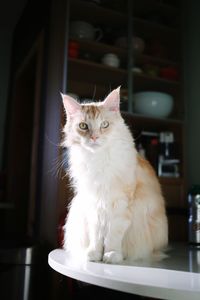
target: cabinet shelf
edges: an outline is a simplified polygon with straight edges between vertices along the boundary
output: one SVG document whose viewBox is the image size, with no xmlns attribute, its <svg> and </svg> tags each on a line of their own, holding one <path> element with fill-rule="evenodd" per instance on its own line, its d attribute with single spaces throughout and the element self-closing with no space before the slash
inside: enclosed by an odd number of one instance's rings
<svg viewBox="0 0 200 300">
<path fill-rule="evenodd" d="M 74 39 L 73 37 L 73 41 L 75 41 L 79 43 L 81 50 L 84 50 L 89 52 L 90 53 L 101 55 L 108 53 L 114 53 L 119 56 L 122 57 L 128 56 L 127 55 L 127 49 L 114 46 L 100 42 L 86 40 L 84 39 Z"/>
<path fill-rule="evenodd" d="M 158 13 L 161 15 L 166 16 L 170 16 L 175 17 L 173 16 L 177 15 L 178 10 L 177 6 L 160 1 L 154 0 L 141 0 L 139 1 L 135 1 L 134 6 L 134 10 L 136 14 L 141 14 L 139 13 L 145 14 L 143 13 L 148 14 L 156 11 Z"/>
<path fill-rule="evenodd" d="M 89 78 L 92 80 L 95 80 L 95 78 L 98 80 L 100 76 L 103 72 L 106 77 L 102 78 L 105 83 L 105 78 L 107 78 L 111 83 L 111 72 L 112 74 L 112 81 L 116 81 L 120 83 L 118 84 L 123 84 L 124 81 L 127 77 L 127 70 L 119 68 L 112 67 L 88 60 L 80 59 L 69 58 L 69 73 L 71 76 L 73 71 L 70 67 L 71 66 L 73 65 L 74 67 L 78 68 L 78 72 L 76 75 L 77 77 L 83 74 L 79 74 L 82 73 L 84 68 L 87 68 L 87 73 L 93 73 L 93 78 Z M 145 74 L 138 74 L 134 73 L 134 78 L 139 89 L 142 87 L 148 88 L 153 85 L 157 84 L 161 89 L 163 85 L 166 86 L 171 86 L 173 89 L 173 86 L 177 87 L 180 83 L 176 81 L 169 80 L 157 77 L 152 77 Z M 87 76 L 87 74 L 84 75 Z"/>
<path fill-rule="evenodd" d="M 168 177 L 170 178 L 164 177 L 159 177 L 159 181 L 161 185 L 175 185 L 179 186 L 183 184 L 183 178 L 179 177 L 181 178 L 172 178 Z"/>
<path fill-rule="evenodd" d="M 114 53 L 120 57 L 127 57 L 127 53 L 128 49 L 127 48 L 119 47 L 111 45 L 101 42 L 92 41 L 83 39 L 73 38 L 72 40 L 77 42 L 80 46 L 80 49 L 83 50 L 88 51 L 88 53 L 92 53 L 96 54 L 101 55 L 108 53 Z M 137 55 L 135 59 L 136 63 L 145 64 L 155 64 L 161 67 L 164 66 L 172 66 L 176 67 L 180 64 L 178 63 L 180 62 L 172 60 L 163 58 L 161 58 L 150 55 L 144 53 L 144 54 Z M 134 51 L 133 54 L 134 56 Z"/>
<path fill-rule="evenodd" d="M 147 80 L 150 84 L 152 82 L 156 82 L 161 84 L 170 85 L 174 85 L 176 86 L 180 84 L 178 81 L 175 81 L 166 79 L 156 76 L 150 76 L 143 73 L 139 74 L 140 73 L 136 73 L 135 72 L 134 77 L 145 81 Z"/>
<path fill-rule="evenodd" d="M 105 81 L 108 86 L 119 84 L 118 85 L 124 84 L 127 80 L 127 71 L 123 69 L 108 66 L 98 63 L 85 60 L 81 59 L 77 59 L 69 58 L 69 75 L 72 80 L 74 79 L 84 81 L 89 81 L 94 83 L 95 84 L 105 84 Z"/>
<path fill-rule="evenodd" d="M 178 67 L 180 64 L 180 62 L 173 60 L 162 58 L 161 58 L 154 56 L 150 55 L 143 53 L 145 54 L 138 55 L 135 60 L 136 60 L 136 62 L 147 64 L 154 64 L 161 67 L 167 66 L 171 66 Z"/>
<path fill-rule="evenodd" d="M 69 62 L 76 64 L 82 66 L 80 65 L 93 68 L 96 68 L 108 71 L 108 70 L 114 72 L 121 74 L 125 74 L 128 72 L 125 70 L 120 68 L 116 68 L 111 66 L 109 66 L 102 64 L 87 60 L 81 59 L 79 59 L 69 58 Z"/>
<path fill-rule="evenodd" d="M 119 24 L 123 24 L 125 25 L 127 21 L 127 15 L 125 12 L 123 13 L 120 12 L 115 10 L 96 5 L 96 4 L 90 2 L 77 0 L 73 0 L 75 1 L 71 1 L 71 13 L 75 19 L 82 18 L 86 20 L 94 23 L 109 24 L 113 26 L 119 26 Z"/>
<path fill-rule="evenodd" d="M 154 125 L 156 128 L 160 123 L 161 127 L 163 126 L 170 126 L 168 125 L 176 126 L 180 126 L 182 127 L 184 121 L 180 119 L 170 118 L 163 118 L 146 116 L 141 114 L 135 113 L 128 113 L 130 112 L 123 111 L 122 114 L 124 114 L 126 116 L 131 118 L 132 117 L 139 122 L 139 121 L 144 124 L 147 123 L 155 124 Z"/>
<path fill-rule="evenodd" d="M 140 32 L 142 28 L 145 32 L 146 27 L 149 30 L 170 35 L 172 35 L 171 37 L 177 36 L 177 35 L 179 32 L 178 28 L 175 28 L 171 27 L 161 24 L 141 18 L 137 17 L 133 17 L 133 21 L 137 31 L 138 27 L 140 30 Z"/>
</svg>

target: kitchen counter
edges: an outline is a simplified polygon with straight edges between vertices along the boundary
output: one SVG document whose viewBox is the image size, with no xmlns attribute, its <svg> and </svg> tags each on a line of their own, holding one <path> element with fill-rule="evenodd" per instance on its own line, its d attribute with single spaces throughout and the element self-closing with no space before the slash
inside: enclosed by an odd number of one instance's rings
<svg viewBox="0 0 200 300">
<path fill-rule="evenodd" d="M 168 257 L 160 262 L 149 263 L 145 262 L 135 262 L 130 264 L 126 261 L 119 265 L 114 265 L 102 263 L 90 262 L 82 262 L 75 261 L 69 258 L 64 250 L 60 249 L 53 250 L 49 255 L 48 260 L 50 266 L 58 272 L 64 275 L 81 281 L 99 286 L 139 295 L 161 299 L 182 300 L 191 300 L 200 299 L 200 249 L 189 246 L 186 244 L 177 243 L 170 246 L 168 253 Z"/>
</svg>

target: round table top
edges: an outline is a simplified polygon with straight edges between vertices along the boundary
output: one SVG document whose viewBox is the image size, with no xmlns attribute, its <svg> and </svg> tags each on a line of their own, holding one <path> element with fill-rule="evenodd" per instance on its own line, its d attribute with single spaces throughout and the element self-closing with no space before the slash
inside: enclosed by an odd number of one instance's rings
<svg viewBox="0 0 200 300">
<path fill-rule="evenodd" d="M 200 299 L 200 250 L 195 249 L 182 245 L 174 245 L 169 253 L 169 257 L 160 262 L 148 263 L 134 263 L 130 265 L 126 262 L 120 265 L 116 265 L 92 262 L 85 262 L 75 261 L 68 257 L 65 251 L 61 249 L 57 249 L 50 252 L 48 259 L 49 265 L 56 271 L 66 276 L 85 282 L 99 286 L 134 294 L 163 299 L 168 299 L 177 300 L 175 299 L 187 300 Z"/>
</svg>

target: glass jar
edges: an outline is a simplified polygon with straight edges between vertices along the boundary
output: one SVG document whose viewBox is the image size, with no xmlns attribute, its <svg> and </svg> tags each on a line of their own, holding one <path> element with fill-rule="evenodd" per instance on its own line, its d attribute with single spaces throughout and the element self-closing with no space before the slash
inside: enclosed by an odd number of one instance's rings
<svg viewBox="0 0 200 300">
<path fill-rule="evenodd" d="M 193 185 L 190 190 L 188 194 L 189 215 L 188 223 L 189 243 L 197 245 L 200 245 L 200 185 Z"/>
</svg>

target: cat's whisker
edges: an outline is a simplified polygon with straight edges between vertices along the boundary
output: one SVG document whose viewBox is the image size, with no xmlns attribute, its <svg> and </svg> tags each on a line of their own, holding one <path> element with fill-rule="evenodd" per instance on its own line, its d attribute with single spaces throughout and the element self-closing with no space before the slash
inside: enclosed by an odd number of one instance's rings
<svg viewBox="0 0 200 300">
<path fill-rule="evenodd" d="M 46 133 L 45 135 L 46 140 L 47 139 L 49 143 L 57 147 L 61 147 L 61 144 L 59 143 L 55 143 L 52 141 L 50 139 Z"/>
<path fill-rule="evenodd" d="M 94 101 L 96 93 L 96 86 L 95 84 L 94 89 L 92 99 Z"/>
<path fill-rule="evenodd" d="M 52 163 L 52 167 L 49 171 L 48 173 L 50 173 L 56 178 L 61 178 L 61 175 L 64 170 L 65 172 L 65 166 L 67 163 L 67 159 L 61 159 L 61 157 L 57 157 L 59 158 L 55 158 L 54 162 Z"/>
<path fill-rule="evenodd" d="M 60 178 L 62 173 L 65 168 L 65 167 L 67 164 L 67 159 L 63 159 L 62 154 L 60 154 L 58 158 L 57 156 L 53 161 L 51 169 L 46 173 L 50 173 L 56 178 Z M 50 144 L 59 148 L 62 148 L 63 146 L 63 141 L 59 143 L 55 143 L 52 141 L 50 139 L 46 133 L 45 136 L 46 138 Z"/>
<path fill-rule="evenodd" d="M 62 180 L 67 177 L 67 173 L 65 173 L 61 178 Z"/>
<path fill-rule="evenodd" d="M 136 141 L 142 136 L 141 132 L 140 135 L 139 133 L 137 137 L 134 136 L 134 141 Z"/>
</svg>

